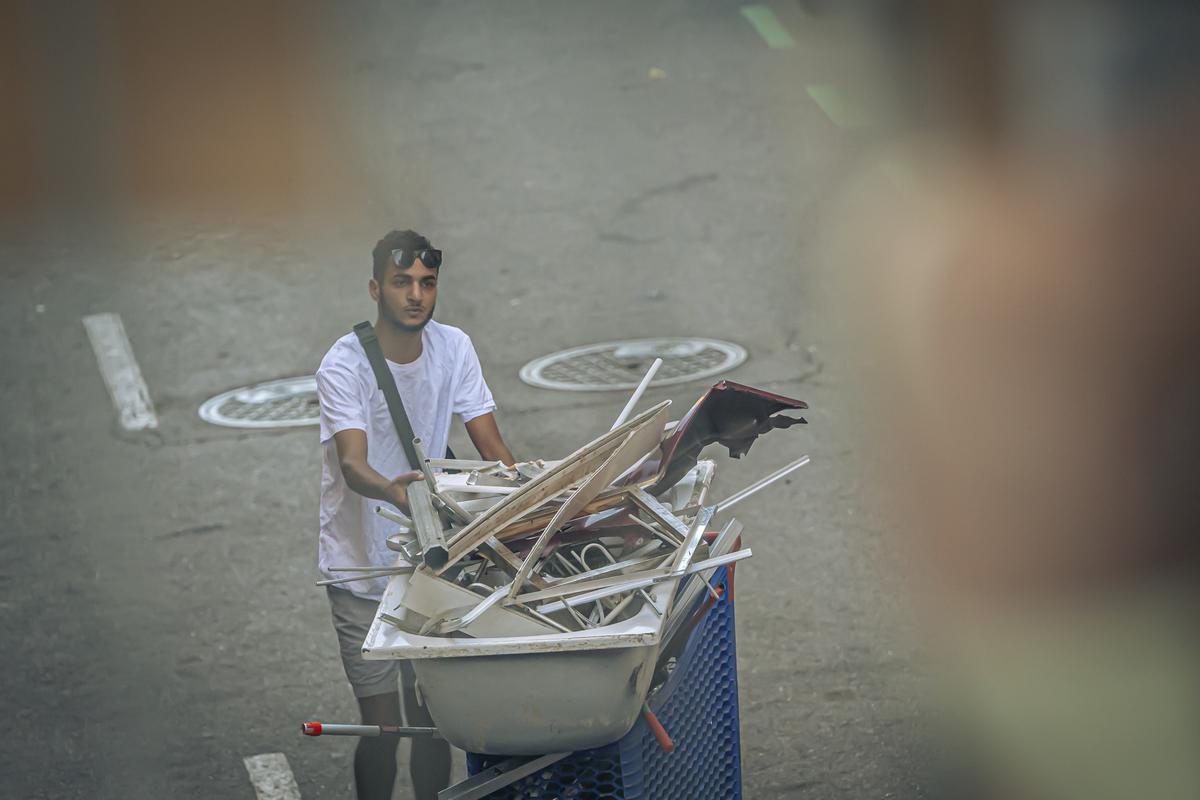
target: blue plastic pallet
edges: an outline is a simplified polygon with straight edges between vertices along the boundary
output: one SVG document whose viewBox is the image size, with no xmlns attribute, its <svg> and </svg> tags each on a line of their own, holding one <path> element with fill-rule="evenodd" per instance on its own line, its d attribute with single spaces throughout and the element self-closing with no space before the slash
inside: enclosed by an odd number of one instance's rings
<svg viewBox="0 0 1200 800">
<path fill-rule="evenodd" d="M 581 751 L 487 796 L 488 800 L 683 800 L 740 800 L 742 794 L 733 589 L 725 566 L 713 576 L 712 585 L 726 589 L 692 631 L 667 682 L 650 700 L 650 706 L 675 743 L 674 753 L 662 751 L 642 716 L 624 738 L 603 747 Z M 504 761 L 506 757 L 467 753 L 469 775 Z"/>
</svg>

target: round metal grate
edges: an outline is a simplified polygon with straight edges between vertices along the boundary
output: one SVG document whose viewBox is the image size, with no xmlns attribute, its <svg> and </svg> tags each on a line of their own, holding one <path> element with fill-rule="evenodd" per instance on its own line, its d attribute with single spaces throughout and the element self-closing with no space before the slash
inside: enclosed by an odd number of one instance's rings
<svg viewBox="0 0 1200 800">
<path fill-rule="evenodd" d="M 319 412 L 315 375 L 271 381 L 225 392 L 205 402 L 199 409 L 199 416 L 206 421 L 218 425 L 243 428 L 272 428 L 314 425 L 318 423 Z"/>
<path fill-rule="evenodd" d="M 521 368 L 519 377 L 526 383 L 541 388 L 571 391 L 599 391 L 635 388 L 655 358 L 662 357 L 663 363 L 652 382 L 654 386 L 672 385 L 714 376 L 733 368 L 745 361 L 748 355 L 742 346 L 721 340 L 694 338 L 658 338 L 607 342 L 569 349 L 535 359 Z"/>
</svg>

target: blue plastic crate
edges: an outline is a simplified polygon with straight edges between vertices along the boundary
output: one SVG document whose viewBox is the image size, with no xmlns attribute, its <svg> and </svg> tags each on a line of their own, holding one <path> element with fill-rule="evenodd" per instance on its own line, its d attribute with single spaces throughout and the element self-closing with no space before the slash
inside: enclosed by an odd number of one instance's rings
<svg viewBox="0 0 1200 800">
<path fill-rule="evenodd" d="M 664 753 L 641 716 L 628 734 L 613 744 L 578 752 L 488 796 L 488 800 L 675 800 L 741 800 L 741 771 L 734 611 L 731 575 L 724 566 L 713 576 L 712 585 L 726 589 L 692 631 L 666 684 L 650 699 L 650 706 L 676 745 L 673 753 Z M 507 758 L 467 753 L 468 772 L 472 775 Z"/>
</svg>

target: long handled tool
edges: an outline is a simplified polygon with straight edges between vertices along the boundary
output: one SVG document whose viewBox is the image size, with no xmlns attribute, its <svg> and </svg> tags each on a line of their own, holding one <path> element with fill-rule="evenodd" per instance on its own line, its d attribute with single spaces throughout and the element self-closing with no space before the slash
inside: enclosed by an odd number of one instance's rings
<svg viewBox="0 0 1200 800">
<path fill-rule="evenodd" d="M 331 723 L 323 723 L 315 721 L 302 722 L 302 733 L 307 736 L 318 736 L 327 735 L 373 737 L 384 736 L 423 737 L 442 738 L 436 728 L 430 727 L 412 727 L 385 725 L 363 725 Z"/>
</svg>

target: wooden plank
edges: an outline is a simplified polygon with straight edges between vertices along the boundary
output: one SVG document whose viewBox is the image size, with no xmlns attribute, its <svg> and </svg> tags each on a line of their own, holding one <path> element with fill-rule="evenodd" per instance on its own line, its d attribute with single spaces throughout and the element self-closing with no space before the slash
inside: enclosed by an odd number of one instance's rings
<svg viewBox="0 0 1200 800">
<path fill-rule="evenodd" d="M 659 404 L 657 411 L 635 427 L 605 461 L 561 506 L 532 547 L 522 567 L 518 572 L 508 595 L 510 599 L 516 596 L 521 589 L 545 546 L 567 521 L 575 516 L 616 478 L 661 442 L 661 432 L 666 419 L 668 405 Z"/>
<path fill-rule="evenodd" d="M 599 466 L 611 451 L 602 449 L 586 455 L 555 474 L 546 473 L 550 478 L 537 484 L 533 480 L 519 492 L 508 496 L 491 508 L 479 515 L 473 523 L 464 527 L 450 544 L 450 552 L 447 567 L 468 555 L 482 543 L 495 536 L 500 529 L 527 510 L 547 502 L 569 485 L 579 480 Z"/>
<path fill-rule="evenodd" d="M 542 505 L 563 490 L 597 468 L 624 440 L 633 431 L 646 424 L 670 404 L 669 399 L 642 413 L 624 425 L 597 438 L 580 448 L 565 459 L 534 478 L 517 492 L 506 497 L 462 529 L 450 542 L 449 560 L 442 571 L 467 555 L 509 523 L 528 511 Z"/>
<path fill-rule="evenodd" d="M 594 497 L 593 485 L 597 484 L 596 478 L 606 472 L 606 468 L 621 450 L 619 446 L 604 462 L 560 507 L 547 526 L 535 541 L 512 581 L 507 595 L 509 599 L 515 596 L 525 584 L 526 579 L 533 575 L 533 568 L 550 538 L 556 533 L 566 519 L 565 514 L 570 513 L 586 504 L 587 499 Z M 581 497 L 585 498 L 580 502 Z"/>
<path fill-rule="evenodd" d="M 502 541 L 511 541 L 528 535 L 545 527 L 556 512 L 556 507 L 539 511 L 508 525 L 496 536 Z M 580 510 L 576 518 L 586 516 L 615 508 L 628 502 L 630 489 L 623 487 L 604 491 L 597 498 Z"/>
</svg>

